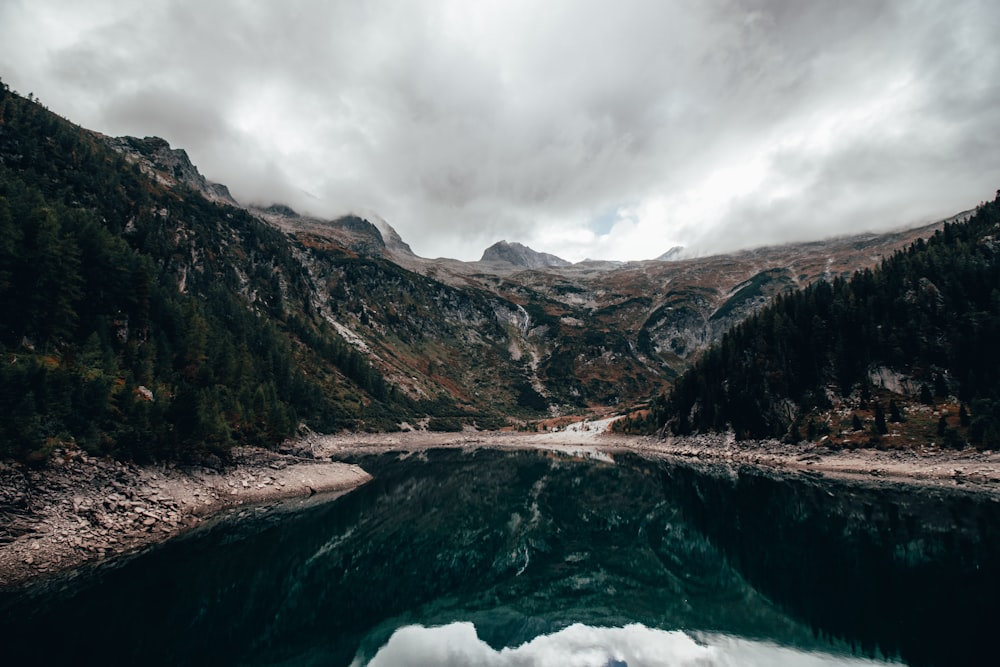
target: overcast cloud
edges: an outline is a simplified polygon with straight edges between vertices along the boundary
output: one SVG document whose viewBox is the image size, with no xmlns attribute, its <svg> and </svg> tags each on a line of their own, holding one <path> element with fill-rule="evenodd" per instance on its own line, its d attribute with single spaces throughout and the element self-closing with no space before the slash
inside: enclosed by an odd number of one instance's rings
<svg viewBox="0 0 1000 667">
<path fill-rule="evenodd" d="M 49 108 L 84 126 L 109 134 L 157 135 L 186 150 L 206 177 L 226 184 L 242 202 L 281 202 L 320 216 L 373 212 L 388 220 L 420 255 L 478 259 L 485 246 L 504 238 L 570 259 L 649 259 L 678 244 L 701 253 L 895 227 L 943 218 L 991 197 L 1000 183 L 1000 2 L 976 1 L 623 0 L 426 0 L 316 2 L 4 0 L 0 5 L 0 78 L 24 95 L 32 91 Z"/>
</svg>

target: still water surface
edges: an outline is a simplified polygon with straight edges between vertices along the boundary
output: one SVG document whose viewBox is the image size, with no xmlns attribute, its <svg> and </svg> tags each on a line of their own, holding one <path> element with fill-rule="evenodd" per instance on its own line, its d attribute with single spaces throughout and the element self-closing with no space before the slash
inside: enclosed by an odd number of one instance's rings
<svg viewBox="0 0 1000 667">
<path fill-rule="evenodd" d="M 359 460 L 377 479 L 332 502 L 249 509 L 131 560 L 21 595 L 0 598 L 0 635 L 9 664 L 428 665 L 720 666 L 743 665 L 995 664 L 987 650 L 1000 622 L 1000 513 L 996 505 L 960 494 L 871 491 L 825 480 L 780 481 L 747 469 L 714 473 L 627 458 L 613 464 L 533 453 L 439 451 L 403 459 L 395 455 Z"/>
</svg>

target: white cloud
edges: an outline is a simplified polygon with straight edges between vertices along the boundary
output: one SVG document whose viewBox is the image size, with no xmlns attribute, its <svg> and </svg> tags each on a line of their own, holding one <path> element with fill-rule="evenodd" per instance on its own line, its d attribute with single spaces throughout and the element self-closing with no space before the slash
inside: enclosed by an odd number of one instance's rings
<svg viewBox="0 0 1000 667">
<path fill-rule="evenodd" d="M 578 1 L 309 2 L 247 4 L 228 0 L 151 3 L 13 0 L 0 5 L 0 76 L 17 90 L 34 92 L 52 109 L 88 127 L 112 134 L 157 134 L 186 149 L 207 177 L 228 184 L 237 197 L 258 202 L 273 198 L 324 216 L 365 209 L 380 212 L 421 255 L 472 258 L 501 237 L 571 258 L 642 259 L 680 244 L 705 252 L 895 226 L 957 211 L 991 195 L 1000 172 L 1000 46 L 993 34 L 1000 8 L 991 2 L 860 1 L 816 4 L 766 0 L 677 3 Z"/>
<path fill-rule="evenodd" d="M 550 665 L 573 667 L 606 667 L 610 665 L 641 665 L 651 667 L 744 666 L 795 667 L 856 667 L 886 664 L 882 661 L 788 647 L 730 636 L 699 634 L 698 641 L 681 631 L 666 631 L 635 624 L 618 627 L 598 627 L 574 624 L 552 634 L 539 636 L 519 646 L 496 650 L 478 637 L 475 626 L 465 621 L 434 627 L 412 625 L 398 628 L 367 664 L 373 667 L 397 667 L 403 665 L 415 667 L 466 667 L 470 665 L 493 667 L 539 667 Z M 357 656 L 351 665 L 360 667 L 365 656 Z"/>
</svg>

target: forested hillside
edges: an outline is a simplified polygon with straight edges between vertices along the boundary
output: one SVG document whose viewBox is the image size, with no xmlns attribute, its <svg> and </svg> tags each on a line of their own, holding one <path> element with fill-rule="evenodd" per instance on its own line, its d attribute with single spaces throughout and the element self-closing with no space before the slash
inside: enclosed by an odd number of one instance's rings
<svg viewBox="0 0 1000 667">
<path fill-rule="evenodd" d="M 82 448 L 92 453 L 140 459 L 224 456 L 234 444 L 276 445 L 303 425 L 317 431 L 399 429 L 405 422 L 434 429 L 493 428 L 625 408 L 659 390 L 697 359 L 724 331 L 778 298 L 775 306 L 731 333 L 677 384 L 671 401 L 657 400 L 653 421 L 683 432 L 733 426 L 741 437 L 794 434 L 837 393 L 849 393 L 873 372 L 895 372 L 942 393 L 959 392 L 974 412 L 970 438 L 986 432 L 996 360 L 986 343 L 995 333 L 996 296 L 980 284 L 997 285 L 991 236 L 981 210 L 970 232 L 959 224 L 886 264 L 910 262 L 898 277 L 885 268 L 848 277 L 941 225 L 678 261 L 602 262 L 526 269 L 507 263 L 418 258 L 387 223 L 346 216 L 332 221 L 301 216 L 284 205 L 248 209 L 201 175 L 184 152 L 157 138 L 107 137 L 74 125 L 0 85 L 0 415 L 0 457 L 42 462 L 56 449 Z M 801 294 L 780 296 L 820 279 L 827 280 Z"/>
<path fill-rule="evenodd" d="M 40 460 L 56 447 L 81 447 L 91 452 L 143 459 L 225 453 L 232 444 L 273 444 L 292 434 L 301 421 L 324 431 L 347 426 L 391 426 L 387 413 L 405 414 L 411 403 L 396 394 L 360 354 L 346 344 L 313 309 L 308 275 L 294 259 L 287 237 L 239 208 L 213 203 L 182 185 L 167 186 L 107 146 L 99 136 L 79 128 L 0 84 L 0 409 L 0 458 Z"/>
<path fill-rule="evenodd" d="M 961 403 L 957 415 L 965 438 L 977 446 L 995 446 L 1000 440 L 1000 261 L 1000 191 L 995 201 L 981 205 L 967 222 L 948 224 L 926 242 L 920 241 L 888 258 L 876 269 L 857 272 L 851 277 L 818 282 L 804 290 L 779 296 L 768 307 L 731 330 L 678 380 L 670 396 L 657 401 L 656 422 L 678 434 L 732 428 L 738 438 L 787 437 L 794 440 L 807 433 L 810 420 L 846 397 L 854 396 L 856 405 L 874 410 L 874 433 L 885 433 L 885 418 L 905 420 L 899 409 L 908 402 L 929 404 L 952 397 Z M 946 416 L 941 414 L 937 434 L 962 445 Z M 880 400 L 872 401 L 873 392 L 890 393 Z M 854 415 L 855 428 L 860 429 L 860 420 Z"/>
</svg>

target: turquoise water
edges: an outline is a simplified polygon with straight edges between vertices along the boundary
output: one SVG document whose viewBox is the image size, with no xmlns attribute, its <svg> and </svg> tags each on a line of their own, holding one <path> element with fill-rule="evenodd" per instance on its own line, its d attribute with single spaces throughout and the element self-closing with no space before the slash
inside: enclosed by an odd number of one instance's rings
<svg viewBox="0 0 1000 667">
<path fill-rule="evenodd" d="M 0 598 L 0 638 L 12 664 L 415 665 L 849 665 L 893 663 L 915 665 L 992 664 L 988 651 L 998 614 L 998 508 L 960 494 L 875 492 L 823 480 L 782 482 L 745 469 L 718 475 L 627 458 L 613 464 L 526 453 L 440 451 L 412 457 L 387 456 L 358 461 L 377 477 L 370 484 L 331 502 L 252 508 L 123 563 Z"/>
</svg>

